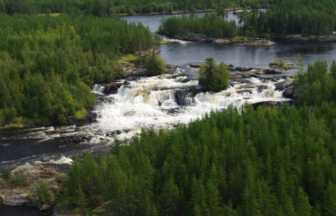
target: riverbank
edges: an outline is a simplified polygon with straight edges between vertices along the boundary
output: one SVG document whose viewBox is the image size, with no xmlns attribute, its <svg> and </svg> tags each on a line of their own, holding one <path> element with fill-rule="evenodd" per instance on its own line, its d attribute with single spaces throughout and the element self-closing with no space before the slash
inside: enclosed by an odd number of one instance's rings
<svg viewBox="0 0 336 216">
<path fill-rule="evenodd" d="M 297 34 L 299 35 L 288 35 L 282 38 L 279 38 L 279 40 L 291 41 L 310 42 L 336 42 L 336 36 L 335 34 L 331 35 L 318 36 L 310 35 L 301 35 Z"/>
<path fill-rule="evenodd" d="M 225 44 L 241 45 L 255 47 L 267 47 L 275 45 L 276 43 L 270 40 L 262 39 L 259 38 L 255 39 L 250 39 L 246 37 L 238 36 L 230 39 L 214 38 L 207 37 L 207 36 L 203 34 L 198 34 L 190 33 L 183 36 L 177 36 L 173 39 L 175 39 L 188 42 L 197 42 L 212 43 L 218 45 L 227 45 Z M 169 40 L 165 40 L 164 44 L 170 43 L 175 41 Z"/>
</svg>

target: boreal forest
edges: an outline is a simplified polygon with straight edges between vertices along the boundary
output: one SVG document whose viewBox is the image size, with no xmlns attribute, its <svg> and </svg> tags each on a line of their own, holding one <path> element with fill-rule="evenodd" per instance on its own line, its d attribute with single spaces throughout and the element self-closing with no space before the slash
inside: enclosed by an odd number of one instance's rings
<svg viewBox="0 0 336 216">
<path fill-rule="evenodd" d="M 336 182 L 336 119 L 334 94 L 336 90 L 336 61 L 329 68 L 326 62 L 319 61 L 309 66 L 307 72 L 302 69 L 295 81 L 297 86 L 303 93 L 299 97 L 300 107 L 286 106 L 275 108 L 260 107 L 256 110 L 251 106 L 246 106 L 240 114 L 232 107 L 221 112 L 213 112 L 204 116 L 202 120 L 197 120 L 186 126 L 182 125 L 171 131 L 161 130 L 158 134 L 151 130 L 142 132 L 140 136 L 122 144 L 118 141 L 111 149 L 110 153 L 95 160 L 91 154 L 86 154 L 82 160 L 77 160 L 69 171 L 69 177 L 64 186 L 64 198 L 60 205 L 64 208 L 73 208 L 80 212 L 88 212 L 102 203 L 108 201 L 105 207 L 106 212 L 112 212 L 116 215 L 242 215 L 298 215 L 302 216 L 319 215 L 334 215 L 336 208 L 335 202 Z"/>
<path fill-rule="evenodd" d="M 0 124 L 12 122 L 19 124 L 42 123 L 50 120 L 62 123 L 69 117 L 83 118 L 86 114 L 86 108 L 92 107 L 96 101 L 95 95 L 90 94 L 91 87 L 94 83 L 107 82 L 124 76 L 123 71 L 117 63 L 120 56 L 134 53 L 151 48 L 154 44 L 153 36 L 148 29 L 141 24 L 129 24 L 125 21 L 93 17 L 75 17 L 65 16 L 53 17 L 29 15 L 11 15 L 1 14 L 0 19 L 0 73 Z"/>
<path fill-rule="evenodd" d="M 208 113 L 186 125 L 178 124 L 175 129 L 145 129 L 131 139 L 116 140 L 109 150 L 98 156 L 87 152 L 76 159 L 59 185 L 57 192 L 53 192 L 43 183 L 39 183 L 40 190 L 34 191 L 41 202 L 57 201 L 56 211 L 66 213 L 73 212 L 80 215 L 152 216 L 334 216 L 336 212 L 336 60 L 329 64 L 325 61 L 320 60 L 305 67 L 302 60 L 293 79 L 293 87 L 297 96 L 294 106 L 285 103 L 280 107 L 254 106 L 246 104 L 241 110 L 231 106 L 227 109 Z M 291 34 L 330 35 L 336 30 L 336 0 L 329 0 L 148 0 L 0 0 L 0 127 L 9 124 L 16 126 L 35 125 L 51 122 L 57 124 L 65 123 L 68 118 L 82 119 L 97 102 L 97 96 L 91 93 L 92 85 L 98 83 L 108 83 L 126 76 L 119 60 L 128 55 L 139 55 L 144 51 L 154 51 L 144 62 L 150 76 L 165 73 L 165 61 L 154 54 L 158 36 L 153 35 L 147 27 L 140 23 L 129 23 L 117 17 L 121 15 L 150 14 L 169 14 L 184 12 L 210 11 L 215 12 L 199 17 L 193 15 L 169 18 L 162 22 L 159 32 L 172 37 L 187 33 L 203 34 L 215 38 L 233 38 L 237 36 L 280 38 Z M 231 74 L 224 63 L 216 64 L 210 56 L 200 68 L 199 82 L 205 91 L 217 92 L 228 87 Z M 238 14 L 239 23 L 224 20 L 225 12 L 236 8 L 253 10 Z M 0 175 L 0 189 L 15 183 L 8 170 L 4 175 Z M 267 9 L 263 13 L 258 9 Z"/>
</svg>

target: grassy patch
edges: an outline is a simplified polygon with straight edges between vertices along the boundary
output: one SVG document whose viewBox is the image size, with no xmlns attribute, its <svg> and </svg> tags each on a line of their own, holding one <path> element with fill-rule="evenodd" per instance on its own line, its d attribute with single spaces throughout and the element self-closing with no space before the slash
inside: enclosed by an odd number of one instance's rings
<svg viewBox="0 0 336 216">
<path fill-rule="evenodd" d="M 76 112 L 75 114 L 75 118 L 78 119 L 82 119 L 87 116 L 87 112 L 85 108 L 82 108 L 82 109 Z"/>
<path fill-rule="evenodd" d="M 273 61 L 270 63 L 270 67 L 271 66 L 283 67 L 284 63 L 284 61 Z"/>
<path fill-rule="evenodd" d="M 238 36 L 231 39 L 232 44 L 233 43 L 242 43 L 247 41 L 248 39 L 246 37 L 242 37 Z"/>
<path fill-rule="evenodd" d="M 25 125 L 21 123 L 14 123 L 10 124 L 6 124 L 5 126 L 1 127 L 0 126 L 0 130 L 4 130 L 17 129 L 21 129 L 25 127 Z"/>
<path fill-rule="evenodd" d="M 135 55 L 131 54 L 124 56 L 119 59 L 118 62 L 119 64 L 125 62 L 134 63 L 139 57 Z"/>
</svg>

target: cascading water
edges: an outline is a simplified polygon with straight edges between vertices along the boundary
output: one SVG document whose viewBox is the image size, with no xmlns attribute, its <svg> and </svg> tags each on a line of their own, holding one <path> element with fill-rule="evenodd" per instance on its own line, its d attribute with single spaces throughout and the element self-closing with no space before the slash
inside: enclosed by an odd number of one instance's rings
<svg viewBox="0 0 336 216">
<path fill-rule="evenodd" d="M 104 85 L 94 84 L 92 88 L 92 92 L 94 93 L 103 94 L 105 87 Z"/>
<path fill-rule="evenodd" d="M 153 128 L 157 130 L 161 128 L 170 129 L 175 127 L 179 124 L 186 124 L 193 120 L 200 118 L 206 113 L 215 110 L 222 110 L 227 108 L 231 105 L 235 106 L 240 111 L 242 107 L 245 103 L 256 103 L 266 101 L 284 101 L 288 99 L 282 97 L 282 91 L 277 91 L 283 80 L 276 82 L 254 78 L 231 80 L 231 86 L 226 90 L 217 93 L 207 92 L 201 92 L 197 79 L 197 70 L 186 66 L 184 71 L 179 67 L 174 73 L 153 77 L 143 77 L 132 80 L 122 81 L 119 83 L 124 83 L 118 90 L 117 94 L 109 95 L 103 95 L 105 86 L 96 84 L 92 87 L 92 92 L 100 95 L 101 100 L 96 106 L 94 110 L 98 117 L 97 122 L 81 126 L 51 127 L 22 130 L 17 131 L 14 136 L 10 136 L 1 139 L 7 140 L 28 139 L 37 139 L 41 142 L 58 138 L 76 136 L 93 138 L 83 141 L 83 143 L 106 143 L 113 142 L 115 138 L 122 139 L 129 138 L 145 129 Z M 285 81 L 286 85 L 292 81 Z"/>
<path fill-rule="evenodd" d="M 284 101 L 288 99 L 282 97 L 282 92 L 275 90 L 275 82 L 265 81 L 255 78 L 243 79 L 244 83 L 236 82 L 226 90 L 216 93 L 205 92 L 197 93 L 193 93 L 195 89 L 200 89 L 197 80 L 188 80 L 186 75 L 179 70 L 175 74 L 156 76 L 158 77 L 146 77 L 140 78 L 135 81 L 129 81 L 126 85 L 122 85 L 119 89 L 117 94 L 109 96 L 115 100 L 106 101 L 96 106 L 95 111 L 99 115 L 98 122 L 91 127 L 95 134 L 100 134 L 106 140 L 112 140 L 116 137 L 120 139 L 129 138 L 144 129 L 154 128 L 155 129 L 165 128 L 169 129 L 174 127 L 178 124 L 186 124 L 191 121 L 201 117 L 205 114 L 213 110 L 221 110 L 225 109 L 230 105 L 236 106 L 239 111 L 244 103 L 254 103 L 266 101 Z M 121 131 L 117 136 L 111 136 L 111 134 L 115 134 L 114 131 Z"/>
</svg>

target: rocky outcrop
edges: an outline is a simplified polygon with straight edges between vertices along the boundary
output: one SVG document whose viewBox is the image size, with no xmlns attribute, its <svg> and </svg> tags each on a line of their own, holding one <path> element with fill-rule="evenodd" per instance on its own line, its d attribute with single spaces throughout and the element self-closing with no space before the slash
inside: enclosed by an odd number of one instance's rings
<svg viewBox="0 0 336 216">
<path fill-rule="evenodd" d="M 199 64 L 190 64 L 188 65 L 192 68 L 200 68 L 202 66 Z"/>
<path fill-rule="evenodd" d="M 282 70 L 278 69 L 263 69 L 265 70 L 261 70 L 260 73 L 263 74 L 274 74 L 274 75 L 278 74 L 282 74 L 284 72 Z"/>
<path fill-rule="evenodd" d="M 272 68 L 279 68 L 284 69 L 288 70 L 286 69 L 290 69 L 294 68 L 294 63 L 291 61 L 285 60 L 287 61 L 274 61 L 270 62 L 269 66 Z"/>
<path fill-rule="evenodd" d="M 256 40 L 247 42 L 245 45 L 249 46 L 258 47 L 267 47 L 275 45 L 276 43 L 272 41 L 268 40 L 263 40 L 264 39 L 260 40 Z"/>
<path fill-rule="evenodd" d="M 66 136 L 62 137 L 64 143 L 79 143 L 92 140 L 92 137 L 88 136 L 77 136 L 76 134 L 73 136 Z"/>
<path fill-rule="evenodd" d="M 336 42 L 336 36 L 334 35 L 317 36 L 309 35 L 311 36 L 295 35 L 289 35 L 282 39 L 289 41 L 306 41 L 329 42 Z"/>
<path fill-rule="evenodd" d="M 45 211 L 50 209 L 53 207 L 49 204 L 45 203 L 41 205 L 40 204 L 39 210 L 41 211 Z"/>
<path fill-rule="evenodd" d="M 291 101 L 267 101 L 265 102 L 260 102 L 252 104 L 254 108 L 255 109 L 256 109 L 260 106 L 272 107 L 276 107 L 280 108 L 284 106 L 292 105 L 296 105 L 295 102 Z"/>
<path fill-rule="evenodd" d="M 195 102 L 193 93 L 191 92 L 177 91 L 175 94 L 176 102 L 178 105 L 185 106 L 193 106 Z"/>
<path fill-rule="evenodd" d="M 294 99 L 297 99 L 298 98 L 300 94 L 299 95 L 299 90 L 297 88 L 296 89 L 294 85 L 290 86 L 289 85 L 283 93 L 283 97 Z"/>
<path fill-rule="evenodd" d="M 165 69 L 165 73 L 171 73 L 175 72 L 175 71 L 177 68 L 177 66 L 172 64 L 166 64 Z"/>
<path fill-rule="evenodd" d="M 120 86 L 121 85 L 118 85 L 114 83 L 111 83 L 107 85 L 106 86 L 103 92 L 103 93 L 107 95 L 113 94 L 117 94 L 118 90 Z"/>
<path fill-rule="evenodd" d="M 276 83 L 275 84 L 275 90 L 283 91 L 284 90 L 288 87 L 292 85 L 293 81 L 292 83 L 292 80 L 284 80 L 284 81 Z"/>
<path fill-rule="evenodd" d="M 9 195 L 5 196 L 4 204 L 8 206 L 21 206 L 29 202 L 28 194 L 17 194 L 13 195 Z"/>
<path fill-rule="evenodd" d="M 212 43 L 217 44 L 229 44 L 232 42 L 230 40 L 224 39 L 214 39 L 212 42 Z"/>
<path fill-rule="evenodd" d="M 240 71 L 244 72 L 249 71 L 253 69 L 250 67 L 236 67 L 235 69 L 239 71 Z"/>
</svg>

